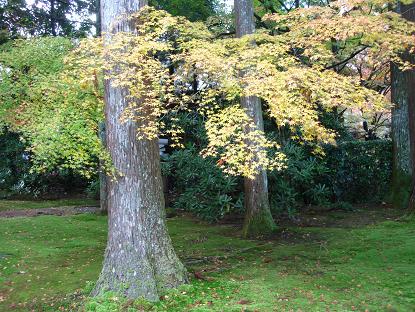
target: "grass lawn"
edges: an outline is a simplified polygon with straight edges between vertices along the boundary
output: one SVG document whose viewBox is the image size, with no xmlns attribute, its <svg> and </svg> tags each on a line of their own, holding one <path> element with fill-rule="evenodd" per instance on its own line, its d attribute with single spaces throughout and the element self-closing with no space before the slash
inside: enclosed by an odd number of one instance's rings
<svg viewBox="0 0 415 312">
<path fill-rule="evenodd" d="M 98 206 L 99 204 L 98 200 L 83 198 L 77 198 L 73 199 L 65 199 L 40 201 L 32 201 L 26 200 L 28 201 L 18 200 L 0 200 L 0 211 L 16 210 L 33 209 L 40 209 L 56 207 L 77 206 Z"/>
<path fill-rule="evenodd" d="M 95 281 L 99 273 L 106 239 L 106 217 L 85 214 L 74 216 L 0 219 L 0 311 L 53 311 L 74 310 L 76 305 L 83 301 L 84 311 L 285 311 L 415 311 L 415 221 L 398 222 L 390 221 L 358 228 L 326 227 L 289 228 L 279 232 L 274 240 L 266 241 L 241 240 L 237 235 L 238 229 L 231 226 L 213 226 L 177 217 L 168 221 L 171 235 L 177 251 L 190 270 L 203 279 L 193 278 L 191 284 L 169 293 L 158 304 L 154 305 L 139 301 L 125 302 L 110 294 L 103 298 L 85 301 L 82 294 L 92 287 L 88 281 Z"/>
</svg>

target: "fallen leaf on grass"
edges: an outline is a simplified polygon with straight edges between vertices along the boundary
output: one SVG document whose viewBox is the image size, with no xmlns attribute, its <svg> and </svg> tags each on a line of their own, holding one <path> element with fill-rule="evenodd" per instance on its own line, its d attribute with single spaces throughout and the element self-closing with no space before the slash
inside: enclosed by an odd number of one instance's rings
<svg viewBox="0 0 415 312">
<path fill-rule="evenodd" d="M 200 272 L 194 272 L 194 276 L 196 279 L 205 280 L 207 279 L 202 275 L 202 273 Z"/>
<path fill-rule="evenodd" d="M 203 276 L 204 275 L 200 272 L 194 272 L 194 276 L 196 279 L 208 281 L 212 281 L 215 280 L 211 277 L 207 277 Z"/>
</svg>

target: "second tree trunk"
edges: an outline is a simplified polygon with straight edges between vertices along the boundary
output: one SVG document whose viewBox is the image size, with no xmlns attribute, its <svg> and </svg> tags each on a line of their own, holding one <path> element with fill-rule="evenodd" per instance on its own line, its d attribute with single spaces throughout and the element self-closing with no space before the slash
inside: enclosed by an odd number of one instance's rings
<svg viewBox="0 0 415 312">
<path fill-rule="evenodd" d="M 253 237 L 270 234 L 276 227 L 270 211 L 268 195 L 268 187 L 267 174 L 265 170 L 260 170 L 253 179 L 244 178 L 245 206 L 245 219 L 243 229 L 243 235 L 246 237 Z M 255 29 L 253 0 L 235 0 L 236 28 L 236 33 L 239 38 L 245 35 L 254 33 Z M 255 125 L 258 130 L 264 130 L 263 117 L 262 113 L 261 100 L 257 97 L 252 96 L 241 98 L 241 105 L 249 116 L 253 119 Z M 253 144 L 251 141 L 246 144 Z"/>
</svg>

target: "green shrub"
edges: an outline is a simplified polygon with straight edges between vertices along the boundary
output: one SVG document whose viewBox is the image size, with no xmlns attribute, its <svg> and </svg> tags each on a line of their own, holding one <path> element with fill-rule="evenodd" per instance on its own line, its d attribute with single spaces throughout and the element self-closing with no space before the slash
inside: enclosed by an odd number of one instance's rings
<svg viewBox="0 0 415 312">
<path fill-rule="evenodd" d="M 98 177 L 97 178 L 91 181 L 86 188 L 85 191 L 89 199 L 90 198 L 100 200 L 100 181 Z"/>
<path fill-rule="evenodd" d="M 9 131 L 7 128 L 0 129 L 0 198 L 19 197 L 39 198 L 47 195 L 62 196 L 66 192 L 81 191 L 82 193 L 87 183 L 86 179 L 74 174 L 71 170 L 67 169 L 56 170 L 40 173 L 30 170 L 32 169 L 31 154 L 27 150 L 27 146 L 20 138 L 20 134 Z"/>
<path fill-rule="evenodd" d="M 350 210 L 350 203 L 364 203 L 382 200 L 388 192 L 392 171 L 392 143 L 387 140 L 378 140 L 374 141 L 352 141 L 340 143 L 336 146 L 326 146 L 325 151 L 327 155 L 320 157 L 313 156 L 307 147 L 291 143 L 287 144 L 283 147 L 283 151 L 287 156 L 287 168 L 280 172 L 270 172 L 269 177 L 270 198 L 273 214 L 287 214 L 291 216 L 303 205 L 336 206 L 340 202 L 342 209 Z"/>
<path fill-rule="evenodd" d="M 174 201 L 174 208 L 183 209 L 193 213 L 201 218 L 212 222 L 221 219 L 227 214 L 235 212 L 241 212 L 243 206 L 242 193 L 240 187 L 241 183 L 239 178 L 227 176 L 216 166 L 216 160 L 211 158 L 204 158 L 199 155 L 195 147 L 193 145 L 186 149 L 175 151 L 163 162 L 163 174 L 170 173 L 170 181 L 173 186 L 176 197 Z"/>
<path fill-rule="evenodd" d="M 369 202 L 382 200 L 388 194 L 392 173 L 392 142 L 388 140 L 375 140 L 373 141 L 353 141 L 341 143 L 336 147 L 327 147 L 327 163 L 331 172 L 329 184 L 331 185 L 336 201 L 342 201 L 355 203 L 364 202 Z"/>
<path fill-rule="evenodd" d="M 273 215 L 285 214 L 292 216 L 298 212 L 299 208 L 308 205 L 330 206 L 340 202 L 342 209 L 351 209 L 349 203 L 363 203 L 382 199 L 387 192 L 391 175 L 392 161 L 392 146 L 390 141 L 383 140 L 371 141 L 351 141 L 340 143 L 336 146 L 325 146 L 325 156 L 315 156 L 310 147 L 289 141 L 290 131 L 276 131 L 271 125 L 266 123 L 267 132 L 271 139 L 288 143 L 283 144 L 283 151 L 287 156 L 287 168 L 279 172 L 272 172 L 268 173 L 270 202 Z M 243 186 L 241 178 L 229 177 L 224 175 L 216 166 L 216 160 L 199 156 L 199 151 L 206 146 L 207 140 L 201 117 L 193 112 L 178 114 L 178 123 L 185 131 L 184 143 L 188 146 L 185 150 L 173 151 L 170 156 L 162 165 L 163 175 L 169 176 L 176 196 L 173 200 L 175 208 L 183 208 L 206 220 L 215 221 L 230 213 L 243 213 Z M 352 138 L 344 127 L 340 116 L 326 115 L 325 122 L 340 133 L 343 140 Z"/>
<path fill-rule="evenodd" d="M 273 213 L 279 214 L 286 213 L 290 216 L 296 213 L 296 209 L 305 204 L 323 205 L 328 202 L 330 195 L 330 188 L 325 184 L 329 170 L 322 159 L 312 156 L 305 147 L 292 143 L 288 143 L 283 147 L 283 151 L 287 157 L 287 167 L 283 170 L 279 172 L 273 172 L 269 173 L 270 200 Z"/>
</svg>

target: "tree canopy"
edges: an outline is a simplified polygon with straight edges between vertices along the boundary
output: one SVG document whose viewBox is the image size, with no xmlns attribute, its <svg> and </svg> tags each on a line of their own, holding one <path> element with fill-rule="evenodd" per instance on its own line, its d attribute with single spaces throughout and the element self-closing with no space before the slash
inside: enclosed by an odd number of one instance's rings
<svg viewBox="0 0 415 312">
<path fill-rule="evenodd" d="M 400 59 L 401 52 L 413 49 L 413 24 L 384 8 L 385 1 L 332 2 L 329 7 L 315 7 L 296 10 L 284 15 L 274 14 L 264 16 L 264 21 L 273 25 L 272 30 L 260 30 L 256 34 L 240 39 L 229 38 L 218 39 L 202 24 L 147 7 L 135 15 L 125 18 L 134 19 L 140 26 L 136 35 L 121 33 L 111 39 L 113 44 L 103 49 L 100 39 L 86 39 L 69 54 L 60 74 L 53 73 L 55 78 L 46 75 L 47 83 L 39 83 L 39 92 L 32 86 L 27 106 L 16 102 L 15 113 L 18 108 L 21 130 L 39 139 L 38 132 L 48 136 L 57 132 L 55 139 L 46 137 L 33 143 L 33 150 L 42 160 L 48 159 L 46 167 L 64 158 L 66 165 L 90 168 L 90 158 L 76 157 L 66 149 L 51 148 L 51 143 L 68 131 L 69 137 L 62 141 L 79 139 L 83 146 L 87 145 L 95 151 L 92 155 L 100 155 L 96 136 L 86 137 L 97 132 L 97 120 L 101 117 L 100 82 L 103 71 L 111 70 L 113 84 L 128 88 L 130 100 L 139 99 L 140 105 L 131 104 L 124 113 L 123 120 L 134 120 L 138 125 L 138 136 L 152 138 L 168 134 L 179 145 L 183 129 L 173 123 L 178 112 L 195 109 L 205 116 L 209 143 L 203 154 L 221 159 L 218 163 L 228 174 L 251 176 L 259 167 L 282 168 L 284 156 L 270 157 L 267 151 L 272 147 L 278 148 L 278 142 L 272 141 L 260 131 L 254 131 L 251 138 L 258 143 L 256 149 L 247 148 L 242 129 L 248 121 L 238 103 L 240 97 L 255 95 L 264 101 L 267 115 L 274 119 L 278 127 L 289 126 L 293 139 L 313 145 L 316 152 L 320 151 L 320 144 L 335 143 L 336 133 L 321 123 L 321 112 L 343 107 L 361 110 L 368 114 L 382 111 L 390 107 L 383 95 L 365 85 L 353 63 L 343 72 L 330 70 L 345 63 L 343 54 L 355 54 L 374 66 L 390 61 L 398 62 L 404 68 L 409 65 Z M 63 112 L 67 112 L 72 120 L 71 124 L 54 114 L 56 104 L 49 108 L 45 104 L 53 101 L 62 98 Z M 12 69 L 16 54 L 3 53 L 2 67 Z M 58 119 L 62 129 L 55 132 L 42 130 L 40 124 L 56 125 Z M 13 81 L 13 70 L 2 70 L 3 76 Z M 43 122 L 23 116 L 45 116 Z M 53 154 L 62 154 L 55 157 L 40 156 L 48 150 Z M 38 39 L 28 41 L 28 47 L 37 45 Z M 72 135 L 68 128 L 75 127 L 77 136 Z M 94 144 L 84 144 L 93 137 Z M 193 90 L 195 79 L 198 83 L 197 90 Z M 145 117 L 147 111 L 151 112 L 151 118 Z M 34 96 L 38 92 L 44 96 Z"/>
</svg>

